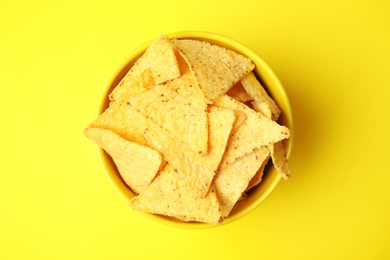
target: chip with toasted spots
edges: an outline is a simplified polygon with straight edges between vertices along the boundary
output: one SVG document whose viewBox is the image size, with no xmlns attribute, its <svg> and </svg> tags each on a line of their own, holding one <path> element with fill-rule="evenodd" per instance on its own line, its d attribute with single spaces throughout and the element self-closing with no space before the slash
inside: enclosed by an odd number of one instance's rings
<svg viewBox="0 0 390 260">
<path fill-rule="evenodd" d="M 176 53 L 169 38 L 165 36 L 161 36 L 154 40 L 142 56 L 137 61 L 124 77 L 115 88 L 109 96 L 111 101 L 127 100 L 127 98 L 155 84 L 160 84 L 173 79 L 180 77 L 181 75 L 176 57 Z"/>
<path fill-rule="evenodd" d="M 90 125 L 90 127 L 97 128 L 101 128 L 111 130 L 126 139 L 130 141 L 135 142 L 139 144 L 146 144 L 145 139 L 142 135 L 147 127 L 147 119 L 141 114 L 137 112 L 136 108 L 130 106 L 124 102 L 119 101 L 117 102 L 111 102 L 108 108 L 93 121 Z"/>
<path fill-rule="evenodd" d="M 131 97 L 128 101 L 129 105 L 145 116 L 150 123 L 165 128 L 173 138 L 183 140 L 186 145 L 185 149 L 190 149 L 198 153 L 206 154 L 208 151 L 208 129 L 207 102 L 198 86 L 196 84 L 191 74 L 186 74 L 181 77 L 168 82 L 164 84 L 157 85 L 143 92 L 136 96 Z"/>
<path fill-rule="evenodd" d="M 162 163 L 162 157 L 158 152 L 150 148 L 127 140 L 121 137 L 121 136 L 110 130 L 97 128 L 87 128 L 83 131 L 86 136 L 97 144 L 111 156 L 116 165 L 121 176 L 127 185 L 137 194 L 145 190 L 145 189 L 152 181 L 156 175 Z"/>
<path fill-rule="evenodd" d="M 235 161 L 233 164 L 218 171 L 214 182 L 217 190 L 217 194 L 220 202 L 222 215 L 225 217 L 227 217 L 234 206 L 240 198 L 247 188 L 249 183 L 268 156 L 270 151 L 265 147 L 261 147 L 260 149 L 257 149 L 245 156 Z"/>
<path fill-rule="evenodd" d="M 145 137 L 148 143 L 155 149 L 161 153 L 164 157 L 178 173 L 180 177 L 185 182 L 192 186 L 195 193 L 200 197 L 204 197 L 207 193 L 217 170 L 222 157 L 225 151 L 227 142 L 230 134 L 235 117 L 233 111 L 226 109 L 211 107 L 208 114 L 209 122 L 209 152 L 205 155 L 188 149 L 182 144 L 186 141 L 182 139 L 174 139 L 163 129 L 154 127 L 150 127 L 145 133 Z"/>
<path fill-rule="evenodd" d="M 272 160 L 276 170 L 280 173 L 285 180 L 288 180 L 290 177 L 290 173 L 288 160 L 286 156 L 286 151 L 282 141 L 278 141 L 280 142 L 273 143 L 269 145 L 268 146 L 269 149 L 271 153 Z M 253 108 L 260 113 L 268 118 L 272 119 L 272 113 L 270 105 L 270 103 L 265 101 L 263 102 L 257 103 L 253 102 Z M 254 180 L 252 186 L 256 186 L 259 182 L 260 181 L 256 182 Z"/>
<path fill-rule="evenodd" d="M 271 120 L 276 120 L 278 119 L 281 112 L 280 108 L 276 105 L 275 101 L 270 97 L 264 88 L 258 80 L 253 72 L 250 72 L 241 79 L 241 82 L 244 88 L 247 92 L 253 99 L 255 104 L 259 106 L 261 102 L 266 102 L 269 106 L 271 110 L 272 116 Z"/>
<path fill-rule="evenodd" d="M 221 222 L 223 218 L 222 218 L 219 206 L 219 202 L 214 188 L 212 187 L 204 198 L 199 197 L 196 193 L 193 192 L 193 187 L 183 180 L 179 174 L 168 164 L 166 164 L 154 181 L 149 185 L 148 189 L 142 192 L 130 201 L 130 205 L 133 209 L 176 218 L 182 221 L 188 222 L 192 221 L 201 222 L 212 223 L 216 224 Z"/>
<path fill-rule="evenodd" d="M 285 180 L 288 180 L 290 177 L 290 170 L 288 160 L 286 154 L 286 150 L 283 144 L 283 140 L 275 143 L 268 145 L 268 147 L 271 153 L 272 160 L 276 170 L 280 173 Z M 275 118 L 272 113 L 270 103 L 271 102 L 262 101 L 260 102 L 252 102 L 254 110 L 260 113 L 266 117 L 270 119 Z M 257 185 L 261 181 L 253 181 L 252 187 Z"/>
<path fill-rule="evenodd" d="M 260 113 L 266 117 L 270 119 L 272 119 L 272 113 L 271 108 L 269 104 L 270 103 L 264 102 L 251 102 L 252 106 L 255 111 Z"/>
<path fill-rule="evenodd" d="M 245 75 L 254 69 L 254 63 L 248 58 L 232 50 L 202 41 L 185 39 L 172 39 L 173 44 L 182 55 L 187 62 L 195 78 L 205 95 L 207 99 L 211 102 L 215 99 L 224 94 Z"/>
<path fill-rule="evenodd" d="M 281 125 L 263 116 L 252 109 L 228 96 L 226 94 L 214 101 L 214 105 L 221 107 L 240 111 L 244 113 L 247 118 L 243 124 L 232 134 L 229 140 L 228 145 L 219 168 L 222 169 L 232 164 L 233 162 L 259 148 L 279 141 L 289 137 L 290 131 L 287 127 Z"/>
</svg>

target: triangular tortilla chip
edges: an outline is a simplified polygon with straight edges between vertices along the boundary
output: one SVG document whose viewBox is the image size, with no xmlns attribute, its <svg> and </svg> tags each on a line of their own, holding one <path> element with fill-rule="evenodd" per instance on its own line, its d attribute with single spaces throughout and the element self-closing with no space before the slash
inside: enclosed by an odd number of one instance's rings
<svg viewBox="0 0 390 260">
<path fill-rule="evenodd" d="M 282 176 L 285 180 L 288 180 L 291 176 L 290 172 L 288 158 L 287 160 L 285 149 L 283 142 L 284 141 L 279 141 L 281 142 L 278 142 L 268 146 L 269 150 L 270 150 L 273 163 L 276 169 Z"/>
<path fill-rule="evenodd" d="M 204 199 L 197 196 L 187 182 L 183 182 L 178 173 L 168 164 L 166 164 L 154 181 L 149 185 L 148 189 L 141 193 L 130 201 L 130 205 L 133 209 L 161 215 L 173 217 L 186 222 L 191 221 L 210 223 L 216 224 L 222 222 L 222 217 L 219 208 L 219 203 L 214 188 L 211 188 L 210 191 Z"/>
<path fill-rule="evenodd" d="M 141 144 L 146 144 L 143 134 L 147 126 L 147 121 L 145 117 L 141 114 L 137 112 L 135 108 L 130 106 L 129 103 L 119 101 L 117 102 L 111 102 L 109 107 L 100 115 L 95 120 L 89 127 L 108 129 L 118 134 L 127 140 Z"/>
<path fill-rule="evenodd" d="M 121 176 L 127 185 L 137 194 L 145 190 L 146 187 L 152 182 L 162 163 L 162 157 L 158 152 L 150 148 L 127 140 L 110 130 L 97 128 L 88 128 L 83 131 L 85 135 L 96 143 L 110 155 L 115 163 Z"/>
<path fill-rule="evenodd" d="M 131 106 L 141 113 L 152 123 L 164 128 L 175 138 L 180 138 L 187 143 L 186 148 L 194 151 L 198 153 L 206 154 L 208 149 L 208 130 L 207 103 L 201 91 L 193 79 L 192 74 L 187 74 L 183 76 L 166 83 L 157 85 L 129 99 Z"/>
<path fill-rule="evenodd" d="M 217 172 L 214 183 L 217 191 L 218 198 L 220 202 L 222 215 L 226 218 L 228 216 L 233 207 L 240 198 L 247 188 L 249 183 L 258 170 L 269 155 L 269 151 L 266 147 L 262 147 L 259 149 L 257 149 L 249 154 L 239 159 L 229 166 Z"/>
<path fill-rule="evenodd" d="M 225 95 L 215 100 L 214 105 L 244 112 L 247 118 L 243 124 L 232 134 L 229 140 L 228 147 L 224 155 L 220 165 L 220 169 L 228 166 L 238 159 L 261 147 L 274 143 L 289 137 L 290 131 L 286 126 L 282 126 L 258 113 L 252 109 L 228 96 Z"/>
<path fill-rule="evenodd" d="M 169 38 L 165 36 L 161 36 L 154 41 L 153 41 L 142 56 L 137 61 L 120 82 L 109 96 L 111 101 L 127 100 L 131 96 L 154 84 L 160 84 L 181 76 L 180 71 L 176 57 L 175 51 Z"/>
<path fill-rule="evenodd" d="M 160 152 L 163 156 L 172 166 L 178 173 L 183 182 L 193 186 L 196 194 L 200 197 L 204 197 L 207 193 L 217 170 L 223 154 L 235 119 L 233 111 L 226 109 L 219 109 L 212 106 L 208 115 L 209 119 L 209 152 L 205 155 L 199 153 L 188 149 L 184 145 L 182 139 L 174 139 L 163 129 L 151 127 L 145 132 L 145 137 L 149 144 L 155 149 Z"/>
<path fill-rule="evenodd" d="M 260 103 L 265 102 L 266 102 L 271 110 L 272 116 L 271 120 L 277 120 L 281 112 L 280 108 L 276 105 L 275 101 L 271 98 L 258 80 L 253 72 L 250 72 L 241 79 L 241 82 L 243 86 L 246 91 L 253 99 L 256 106 L 261 107 Z"/>
<path fill-rule="evenodd" d="M 196 80 L 204 93 L 206 98 L 211 102 L 218 97 L 224 94 L 245 75 L 249 72 L 254 69 L 254 63 L 248 58 L 236 52 L 207 42 L 195 40 L 183 39 L 171 39 L 174 45 L 187 61 L 192 72 Z"/>
<path fill-rule="evenodd" d="M 286 151 L 282 140 L 278 142 L 268 145 L 271 154 L 272 160 L 276 170 L 280 173 L 285 180 L 288 180 L 291 176 L 290 170 L 289 167 L 289 163 L 286 155 Z M 272 115 L 271 103 L 266 101 L 260 101 L 262 102 L 257 101 L 259 102 L 253 102 L 253 107 L 255 111 L 259 112 L 266 117 L 270 119 L 275 118 L 275 111 Z M 255 186 L 255 181 L 253 181 L 253 186 Z M 260 174 L 259 172 L 258 175 Z"/>
</svg>

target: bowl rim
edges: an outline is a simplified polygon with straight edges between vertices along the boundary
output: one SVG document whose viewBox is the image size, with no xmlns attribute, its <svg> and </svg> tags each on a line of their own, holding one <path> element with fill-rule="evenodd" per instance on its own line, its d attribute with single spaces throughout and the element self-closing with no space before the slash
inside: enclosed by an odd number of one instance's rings
<svg viewBox="0 0 390 260">
<path fill-rule="evenodd" d="M 250 58 L 255 64 L 255 74 L 259 77 L 259 68 L 263 71 L 261 76 L 267 75 L 267 81 L 271 81 L 273 86 L 272 91 L 280 93 L 279 98 L 283 105 L 281 108 L 285 123 L 289 128 L 291 132 L 289 139 L 286 142 L 286 155 L 289 159 L 292 151 L 294 126 L 291 106 L 286 92 L 280 81 L 270 67 L 260 56 L 260 55 L 244 44 L 234 39 L 224 35 L 212 32 L 202 31 L 182 31 L 163 34 L 171 38 L 204 40 L 236 51 Z M 141 211 L 136 211 L 141 214 L 159 223 L 178 228 L 191 229 L 201 229 L 225 226 L 226 225 L 244 217 L 255 209 L 269 197 L 279 183 L 282 178 L 272 166 L 268 171 L 272 173 L 274 177 L 261 195 L 236 213 L 224 219 L 223 223 L 219 224 L 213 224 L 193 222 L 183 222 L 166 217 Z M 125 57 L 116 67 L 110 75 L 104 86 L 98 101 L 96 116 L 98 116 L 105 111 L 108 106 L 108 95 L 127 71 L 154 40 L 155 38 L 140 45 L 128 54 Z M 105 173 L 111 184 L 120 196 L 129 204 L 131 194 L 135 196 L 126 185 L 128 192 L 122 189 L 126 187 L 119 183 L 112 174 L 112 169 L 107 168 L 107 164 L 111 163 L 109 156 L 102 148 L 96 145 L 99 159 Z M 263 87 L 267 88 L 268 84 Z M 280 106 L 279 102 L 276 103 Z"/>
</svg>

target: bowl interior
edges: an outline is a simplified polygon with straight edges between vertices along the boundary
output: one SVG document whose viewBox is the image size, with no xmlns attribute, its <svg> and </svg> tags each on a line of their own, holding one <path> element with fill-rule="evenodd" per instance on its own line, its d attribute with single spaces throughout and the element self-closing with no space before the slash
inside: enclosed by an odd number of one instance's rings
<svg viewBox="0 0 390 260">
<path fill-rule="evenodd" d="M 256 65 L 254 71 L 259 80 L 272 98 L 273 98 L 280 108 L 282 112 L 278 122 L 286 126 L 292 130 L 290 138 L 286 141 L 287 157 L 289 157 L 292 149 L 293 131 L 293 119 L 290 104 L 287 95 L 280 82 L 268 65 L 253 51 L 236 40 L 217 34 L 206 32 L 179 32 L 166 35 L 171 38 L 182 38 L 202 40 L 237 51 L 251 59 Z M 263 178 L 260 184 L 251 190 L 248 197 L 238 203 L 233 209 L 229 217 L 226 218 L 222 224 L 215 225 L 202 223 L 186 223 L 167 217 L 141 212 L 144 215 L 164 224 L 181 228 L 205 228 L 225 225 L 234 221 L 244 216 L 250 212 L 263 202 L 275 188 L 281 179 L 280 175 L 272 165 L 267 165 Z M 125 58 L 114 71 L 107 82 L 101 95 L 98 106 L 97 113 L 99 115 L 105 111 L 109 104 L 108 96 L 115 87 L 146 49 L 152 41 L 148 41 L 136 49 Z M 114 163 L 109 155 L 102 149 L 98 148 L 99 157 L 105 172 L 108 178 L 117 191 L 126 202 L 129 202 L 135 195 L 123 181 Z"/>
</svg>

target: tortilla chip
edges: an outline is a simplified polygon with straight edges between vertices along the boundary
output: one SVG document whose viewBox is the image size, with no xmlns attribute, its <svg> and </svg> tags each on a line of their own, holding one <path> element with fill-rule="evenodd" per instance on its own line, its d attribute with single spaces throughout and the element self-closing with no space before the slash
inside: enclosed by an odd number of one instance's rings
<svg viewBox="0 0 390 260">
<path fill-rule="evenodd" d="M 280 141 L 273 144 L 268 145 L 274 165 L 276 169 L 282 176 L 285 180 L 288 180 L 291 176 L 289 168 L 288 161 L 283 143 L 283 141 Z M 272 118 L 273 117 L 272 113 L 271 108 L 268 102 L 264 102 L 258 103 L 253 102 L 253 106 L 255 110 L 259 112 L 268 118 Z M 256 186 L 257 181 L 254 180 L 252 186 Z M 260 174 L 259 172 L 258 175 Z"/>
<path fill-rule="evenodd" d="M 240 102 L 245 103 L 252 100 L 252 98 L 245 90 L 241 82 L 242 81 L 239 81 L 227 91 L 226 95 L 230 96 L 231 97 Z"/>
<path fill-rule="evenodd" d="M 143 134 L 147 126 L 147 121 L 145 117 L 141 114 L 137 112 L 135 108 L 128 105 L 128 103 L 117 101 L 119 102 L 111 102 L 109 107 L 99 116 L 95 120 L 89 127 L 107 129 L 111 130 L 126 139 L 133 142 L 144 145 L 146 143 Z"/>
<path fill-rule="evenodd" d="M 150 87 L 154 85 L 154 80 L 152 72 L 150 69 L 145 69 L 140 75 L 139 87 L 140 91 L 141 91 Z"/>
<path fill-rule="evenodd" d="M 116 87 L 109 96 L 111 101 L 120 101 L 126 100 L 131 96 L 143 90 L 147 87 L 151 86 L 155 84 L 160 84 L 179 77 L 181 76 L 180 70 L 176 58 L 175 51 L 169 38 L 165 36 L 160 36 L 150 45 L 142 56 L 138 60 Z M 145 71 L 149 71 L 147 75 L 144 75 Z"/>
<path fill-rule="evenodd" d="M 266 147 L 262 147 L 258 149 L 239 159 L 229 166 L 217 172 L 214 183 L 216 188 L 218 197 L 220 204 L 222 216 L 227 217 L 234 206 L 240 198 L 247 188 L 249 183 L 255 175 L 263 163 L 269 155 L 269 151 Z"/>
<path fill-rule="evenodd" d="M 219 206 L 219 202 L 214 188 L 211 188 L 209 193 L 203 198 L 201 198 L 194 193 L 189 182 L 183 182 L 179 174 L 167 163 L 162 170 L 152 183 L 149 185 L 148 189 L 141 193 L 130 201 L 130 205 L 133 209 L 166 216 L 174 217 L 182 221 L 192 221 L 216 224 L 221 222 L 222 218 Z"/>
<path fill-rule="evenodd" d="M 199 197 L 204 197 L 207 193 L 214 177 L 223 154 L 225 150 L 232 126 L 235 119 L 234 114 L 231 110 L 211 107 L 208 115 L 209 119 L 209 150 L 208 154 L 204 155 L 194 151 L 187 149 L 184 144 L 183 138 L 175 139 L 164 129 L 153 127 L 148 128 L 145 134 L 146 141 L 151 144 L 153 148 L 160 152 L 168 162 L 178 173 L 183 182 L 187 183 L 192 186 Z"/>
<path fill-rule="evenodd" d="M 288 160 L 286 154 L 285 148 L 283 144 L 283 141 L 280 141 L 273 144 L 268 145 L 274 165 L 276 169 L 282 176 L 285 180 L 289 179 L 291 175 L 290 173 Z M 263 102 L 257 103 L 253 102 L 253 106 L 255 110 L 259 112 L 268 118 L 272 119 L 273 116 L 269 102 Z M 253 180 L 253 182 L 252 186 L 256 186 L 257 181 Z M 260 174 L 259 172 L 258 175 Z"/>
<path fill-rule="evenodd" d="M 211 102 L 215 99 L 224 94 L 244 76 L 249 72 L 254 69 L 254 63 L 248 58 L 234 51 L 202 41 L 185 39 L 172 39 L 173 44 L 186 60 L 196 80 L 204 93 L 206 98 Z"/>
<path fill-rule="evenodd" d="M 248 196 L 249 195 L 245 192 L 243 192 L 241 196 L 238 200 L 237 202 L 239 202 L 247 198 Z"/>
<path fill-rule="evenodd" d="M 288 159 L 287 159 L 284 146 L 283 141 L 281 141 L 276 143 L 269 146 L 268 147 L 271 153 L 272 160 L 274 165 L 276 169 L 282 176 L 285 180 L 288 180 L 291 176 L 290 172 Z"/>
<path fill-rule="evenodd" d="M 164 128 L 175 138 L 184 140 L 186 144 L 186 149 L 190 149 L 201 153 L 206 154 L 208 149 L 208 130 L 207 103 L 201 91 L 193 79 L 192 75 L 188 74 L 164 84 L 157 85 L 143 92 L 136 96 L 131 97 L 128 101 L 132 107 L 145 116 L 150 123 Z"/>
<path fill-rule="evenodd" d="M 121 176 L 127 185 L 137 194 L 145 190 L 146 187 L 152 182 L 162 163 L 162 157 L 158 152 L 150 148 L 127 140 L 110 130 L 97 128 L 86 128 L 83 133 L 92 140 L 108 153 L 112 158 L 116 165 Z"/>
<path fill-rule="evenodd" d="M 228 96 L 225 95 L 215 100 L 214 105 L 221 107 L 240 111 L 246 114 L 247 120 L 233 133 L 229 139 L 228 146 L 222 159 L 220 166 L 220 170 L 230 165 L 235 161 L 240 158 L 263 146 L 269 145 L 289 137 L 290 131 L 286 126 L 282 126 L 258 113 L 252 109 Z"/>
<path fill-rule="evenodd" d="M 233 122 L 233 127 L 231 133 L 231 135 L 233 135 L 239 127 L 243 125 L 247 119 L 247 117 L 245 113 L 241 111 L 237 110 L 233 110 L 236 119 L 234 123 Z"/>
<path fill-rule="evenodd" d="M 281 111 L 272 98 L 271 98 L 263 87 L 257 79 L 254 73 L 250 72 L 241 79 L 241 82 L 243 86 L 246 91 L 253 99 L 255 104 L 259 106 L 261 102 L 266 102 L 269 106 L 271 110 L 272 114 L 272 118 L 270 119 L 277 120 L 281 112 Z"/>
<path fill-rule="evenodd" d="M 178 64 L 178 65 L 181 75 L 190 74 L 192 73 L 189 67 L 189 65 L 185 59 L 185 57 L 183 57 L 182 53 L 181 53 L 176 49 L 175 48 L 175 53 Z"/>
<path fill-rule="evenodd" d="M 272 115 L 271 107 L 270 107 L 269 103 L 265 102 L 251 102 L 252 106 L 255 111 L 260 113 L 264 116 L 270 119 L 272 119 L 273 116 Z"/>
<path fill-rule="evenodd" d="M 265 168 L 269 161 L 270 156 L 268 156 L 264 161 L 263 163 L 255 175 L 251 180 L 249 183 L 247 189 L 246 187 L 246 191 L 247 191 L 258 185 L 261 181 L 263 177 Z"/>
</svg>

